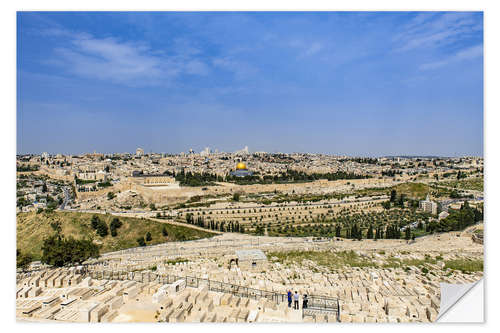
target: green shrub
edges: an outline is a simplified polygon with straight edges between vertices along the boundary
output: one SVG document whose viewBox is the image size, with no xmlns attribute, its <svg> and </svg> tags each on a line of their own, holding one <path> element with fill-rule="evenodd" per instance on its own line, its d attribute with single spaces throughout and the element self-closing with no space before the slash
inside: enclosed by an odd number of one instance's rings
<svg viewBox="0 0 500 333">
<path fill-rule="evenodd" d="M 144 237 L 141 237 L 137 239 L 137 244 L 138 242 L 139 246 L 146 246 L 146 241 L 145 243 Z"/>
<path fill-rule="evenodd" d="M 91 257 L 95 258 L 99 256 L 99 247 L 90 240 L 76 240 L 71 237 L 67 239 L 58 234 L 56 234 L 44 239 L 42 247 L 42 255 L 41 262 L 49 265 L 61 267 L 69 263 L 70 264 L 81 263 Z"/>
</svg>

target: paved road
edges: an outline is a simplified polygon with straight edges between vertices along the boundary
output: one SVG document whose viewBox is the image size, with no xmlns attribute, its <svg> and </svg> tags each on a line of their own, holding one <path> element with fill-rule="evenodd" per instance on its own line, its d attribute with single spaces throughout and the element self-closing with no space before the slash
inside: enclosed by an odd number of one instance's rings
<svg viewBox="0 0 500 333">
<path fill-rule="evenodd" d="M 168 220 L 155 218 L 149 218 L 147 219 L 162 223 L 168 224 L 181 226 L 199 230 L 216 234 L 224 234 L 221 232 L 204 228 L 186 223 L 177 222 L 172 220 Z"/>
<path fill-rule="evenodd" d="M 155 213 L 156 212 L 148 211 L 110 211 L 106 210 L 88 209 L 65 209 L 66 211 L 70 211 L 84 213 L 108 214 L 116 215 L 123 214 L 130 215 L 139 214 L 143 214 L 154 215 Z M 147 216 L 138 216 L 141 217 L 149 217 Z"/>
<path fill-rule="evenodd" d="M 66 205 L 68 204 L 71 199 L 69 192 L 67 187 L 63 187 L 64 199 L 63 203 L 61 204 L 59 208 L 60 210 L 64 210 Z"/>
</svg>

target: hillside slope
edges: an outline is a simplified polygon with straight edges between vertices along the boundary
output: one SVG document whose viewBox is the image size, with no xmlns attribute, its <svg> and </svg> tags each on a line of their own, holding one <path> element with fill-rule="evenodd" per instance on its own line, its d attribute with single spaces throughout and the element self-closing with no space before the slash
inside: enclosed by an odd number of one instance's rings
<svg viewBox="0 0 500 333">
<path fill-rule="evenodd" d="M 54 233 L 51 224 L 60 222 L 62 233 L 65 237 L 71 236 L 77 239 L 91 239 L 97 244 L 102 245 L 100 252 L 102 253 L 124 249 L 138 246 L 137 238 L 141 237 L 145 237 L 147 232 L 151 232 L 152 238 L 146 245 L 152 245 L 169 241 L 190 240 L 211 237 L 215 235 L 212 233 L 180 226 L 166 224 L 145 219 L 126 217 L 118 217 L 122 224 L 117 232 L 117 236 L 113 237 L 109 234 L 104 237 L 98 236 L 96 232 L 91 226 L 92 215 L 96 215 L 109 226 L 111 221 L 115 216 L 108 214 L 96 214 L 72 212 L 61 212 L 43 213 L 37 214 L 32 212 L 30 213 L 21 213 L 17 214 L 17 247 L 23 253 L 30 253 L 35 260 L 41 258 L 41 247 L 45 238 Z M 166 238 L 162 234 L 162 230 L 164 226 L 169 234 Z"/>
<path fill-rule="evenodd" d="M 399 184 L 393 187 L 397 192 L 398 195 L 403 194 L 407 197 L 414 199 L 420 199 L 420 200 L 424 199 L 429 192 L 430 190 L 429 186 L 426 184 L 414 182 L 409 182 L 405 183 Z"/>
</svg>

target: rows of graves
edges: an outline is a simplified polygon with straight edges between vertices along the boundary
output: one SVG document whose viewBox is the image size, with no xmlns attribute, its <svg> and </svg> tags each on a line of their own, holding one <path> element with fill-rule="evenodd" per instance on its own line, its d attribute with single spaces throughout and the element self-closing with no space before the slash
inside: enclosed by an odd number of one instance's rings
<svg viewBox="0 0 500 333">
<path fill-rule="evenodd" d="M 127 321 L 180 322 L 313 322 L 336 322 L 338 317 L 335 312 L 317 310 L 315 314 L 305 316 L 301 310 L 294 310 L 288 307 L 286 302 L 280 302 L 268 297 L 247 297 L 249 295 L 229 293 L 225 290 L 203 284 L 193 287 L 187 285 L 186 279 L 178 279 L 171 283 L 163 283 L 159 278 L 152 281 L 144 280 L 140 281 L 126 279 L 120 280 L 94 279 L 91 275 L 64 269 L 45 271 L 19 279 L 16 295 L 16 315 L 19 320 L 48 320 L 70 322 L 116 322 Z M 138 280 L 140 275 L 136 275 Z"/>
<path fill-rule="evenodd" d="M 454 260 L 482 260 L 482 245 L 472 241 L 470 234 L 448 233 L 426 237 L 413 242 L 398 240 L 360 241 L 337 241 L 317 242 L 311 239 L 256 237 L 245 235 L 226 234 L 199 241 L 180 242 L 110 253 L 81 267 L 42 270 L 29 273 L 19 273 L 17 277 L 16 306 L 18 319 L 33 320 L 83 321 L 201 321 L 236 321 L 257 322 L 261 321 L 366 322 L 427 322 L 436 320 L 440 304 L 440 283 L 472 283 L 483 277 L 482 271 L 463 272 L 445 267 L 445 263 Z M 304 260 L 297 262 L 280 261 L 269 255 L 266 262 L 244 268 L 243 262 L 235 263 L 235 252 L 259 249 L 269 254 L 275 251 L 317 252 L 328 251 L 333 256 L 343 251 L 355 251 L 359 259 L 374 265 L 347 265 L 327 267 L 311 260 Z M 338 311 L 323 311 L 314 306 L 314 295 L 338 300 Z M 300 294 L 300 311 L 289 308 L 284 296 L 288 290 Z M 303 310 L 302 303 L 305 295 L 309 295 L 310 307 Z M 402 265 L 389 265 L 397 262 Z M 157 276 L 172 278 L 162 279 Z"/>
</svg>

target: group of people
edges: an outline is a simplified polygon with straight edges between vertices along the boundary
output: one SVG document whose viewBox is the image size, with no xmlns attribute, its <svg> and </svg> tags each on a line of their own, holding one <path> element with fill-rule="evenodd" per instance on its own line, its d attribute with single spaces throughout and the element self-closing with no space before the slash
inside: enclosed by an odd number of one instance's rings
<svg viewBox="0 0 500 333">
<path fill-rule="evenodd" d="M 291 290 L 288 290 L 287 294 L 288 298 L 288 307 L 291 307 L 292 303 L 292 299 L 293 299 L 294 305 L 294 309 L 299 309 L 299 295 L 297 291 L 296 290 L 294 294 L 293 295 Z M 306 294 L 304 294 L 302 300 L 302 308 L 305 309 L 308 307 L 308 298 Z"/>
</svg>

